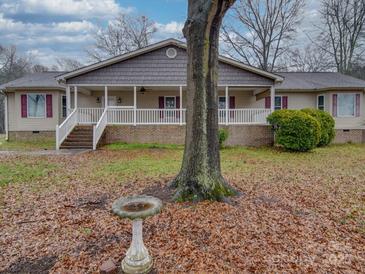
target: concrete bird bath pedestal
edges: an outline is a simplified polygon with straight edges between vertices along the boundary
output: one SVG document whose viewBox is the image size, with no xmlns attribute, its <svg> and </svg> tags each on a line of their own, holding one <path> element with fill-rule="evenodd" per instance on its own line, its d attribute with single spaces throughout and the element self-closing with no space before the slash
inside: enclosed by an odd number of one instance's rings
<svg viewBox="0 0 365 274">
<path fill-rule="evenodd" d="M 147 273 L 152 269 L 153 263 L 152 257 L 150 256 L 146 247 L 144 246 L 142 234 L 142 225 L 143 219 L 161 212 L 162 204 L 161 200 L 151 196 L 140 195 L 131 197 L 121 198 L 115 201 L 112 206 L 112 212 L 122 218 L 127 218 L 132 220 L 133 232 L 131 245 L 126 254 L 126 256 L 123 260 L 121 266 L 122 270 L 126 273 L 134 274 L 139 273 Z"/>
</svg>

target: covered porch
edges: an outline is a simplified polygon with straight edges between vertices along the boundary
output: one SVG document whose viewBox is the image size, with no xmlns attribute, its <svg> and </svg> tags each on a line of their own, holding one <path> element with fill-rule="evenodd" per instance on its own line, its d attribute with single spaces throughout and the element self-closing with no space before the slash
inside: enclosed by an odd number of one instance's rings
<svg viewBox="0 0 365 274">
<path fill-rule="evenodd" d="M 78 124 L 96 124 L 99 120 L 104 110 L 108 109 L 108 124 L 144 125 L 153 124 L 185 124 L 186 120 L 186 86 L 69 86 L 66 90 L 66 102 L 67 116 L 69 116 L 73 110 L 77 109 L 77 120 Z M 275 89 L 271 87 L 219 86 L 219 96 L 218 100 L 219 124 L 265 124 L 267 115 L 273 110 L 275 93 Z M 265 101 L 269 95 L 271 101 L 270 108 L 265 107 Z M 261 96 L 265 93 L 267 96 Z"/>
<path fill-rule="evenodd" d="M 67 117 L 56 129 L 57 149 L 76 125 L 93 125 L 93 148 L 95 149 L 107 125 L 186 125 L 186 86 L 152 86 L 92 85 L 76 85 L 67 87 L 65 96 Z M 220 125 L 263 125 L 267 123 L 266 118 L 273 111 L 275 94 L 274 86 L 219 86 L 218 111 L 218 121 Z M 270 104 L 268 109 L 268 98 Z"/>
</svg>

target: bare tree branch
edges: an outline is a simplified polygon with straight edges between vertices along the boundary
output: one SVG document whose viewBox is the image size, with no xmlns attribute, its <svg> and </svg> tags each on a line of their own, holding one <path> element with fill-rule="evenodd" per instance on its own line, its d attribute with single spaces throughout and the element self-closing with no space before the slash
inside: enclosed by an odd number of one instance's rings
<svg viewBox="0 0 365 274">
<path fill-rule="evenodd" d="M 231 24 L 225 23 L 222 29 L 222 38 L 226 46 L 225 53 L 242 61 L 251 65 L 256 66 L 268 71 L 274 71 L 276 61 L 286 52 L 295 32 L 295 27 L 300 21 L 300 13 L 304 5 L 304 0 L 240 0 L 233 8 L 233 21 Z"/>
<path fill-rule="evenodd" d="M 155 23 L 149 20 L 146 16 L 130 17 L 124 14 L 120 14 L 117 18 L 109 24 L 107 28 L 98 30 L 95 34 L 95 42 L 92 48 L 85 50 L 93 61 L 99 61 L 134 50 L 142 48 L 150 44 L 151 37 L 157 30 Z"/>
<path fill-rule="evenodd" d="M 327 49 L 335 63 L 338 72 L 345 73 L 350 73 L 355 59 L 363 50 L 363 38 L 361 35 L 365 21 L 365 0 L 322 0 L 321 14 L 323 23 L 319 39 L 322 41 L 326 41 Z"/>
</svg>

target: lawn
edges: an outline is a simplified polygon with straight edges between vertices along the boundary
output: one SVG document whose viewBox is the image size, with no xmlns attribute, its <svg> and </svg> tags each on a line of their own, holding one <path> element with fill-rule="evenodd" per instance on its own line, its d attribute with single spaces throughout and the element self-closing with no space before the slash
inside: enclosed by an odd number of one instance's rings
<svg viewBox="0 0 365 274">
<path fill-rule="evenodd" d="M 5 135 L 0 135 L 0 151 L 25 151 L 40 150 L 44 150 L 55 149 L 55 141 L 50 139 L 48 139 L 37 141 L 6 141 L 5 139 Z"/>
<path fill-rule="evenodd" d="M 317 149 L 309 153 L 289 153 L 270 148 L 228 148 L 221 151 L 222 170 L 229 183 L 240 191 L 240 195 L 230 199 L 225 203 L 212 202 L 194 203 L 174 203 L 170 201 L 171 191 L 166 185 L 179 170 L 183 150 L 181 146 L 135 145 L 115 144 L 94 152 L 68 156 L 63 155 L 47 156 L 0 156 L 0 247 L 0 272 L 11 273 L 27 272 L 42 273 L 95 273 L 103 260 L 111 257 L 120 262 L 131 241 L 131 226 L 129 221 L 119 219 L 110 213 L 112 201 L 121 196 L 144 193 L 160 197 L 164 202 L 164 208 L 160 214 L 144 222 L 144 233 L 145 243 L 155 260 L 155 268 L 158 273 L 235 273 L 239 272 L 336 273 L 365 273 L 365 146 L 350 144 Z"/>
</svg>

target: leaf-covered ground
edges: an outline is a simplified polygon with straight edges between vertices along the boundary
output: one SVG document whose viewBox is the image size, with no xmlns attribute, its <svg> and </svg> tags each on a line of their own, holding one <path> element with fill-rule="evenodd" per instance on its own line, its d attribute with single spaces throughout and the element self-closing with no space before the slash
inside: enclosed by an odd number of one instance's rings
<svg viewBox="0 0 365 274">
<path fill-rule="evenodd" d="M 117 145 L 95 152 L 71 156 L 0 156 L 0 250 L 0 273 L 11 273 L 27 272 L 40 273 L 95 273 L 102 262 L 111 257 L 120 262 L 129 246 L 131 238 L 131 225 L 129 221 L 119 219 L 110 213 L 112 201 L 121 196 L 143 193 L 157 195 L 165 201 L 162 213 L 147 220 L 144 224 L 145 243 L 155 260 L 155 270 L 159 273 L 235 273 L 239 272 L 322 273 L 365 273 L 365 145 L 344 145 L 318 149 L 310 153 L 298 154 L 288 153 L 266 148 L 258 149 L 234 148 L 222 150 L 222 168 L 226 179 L 240 191 L 241 195 L 232 199 L 228 203 L 206 202 L 197 204 L 169 202 L 170 191 L 165 185 L 178 171 L 182 155 L 182 148 L 173 146 L 166 147 Z"/>
</svg>

